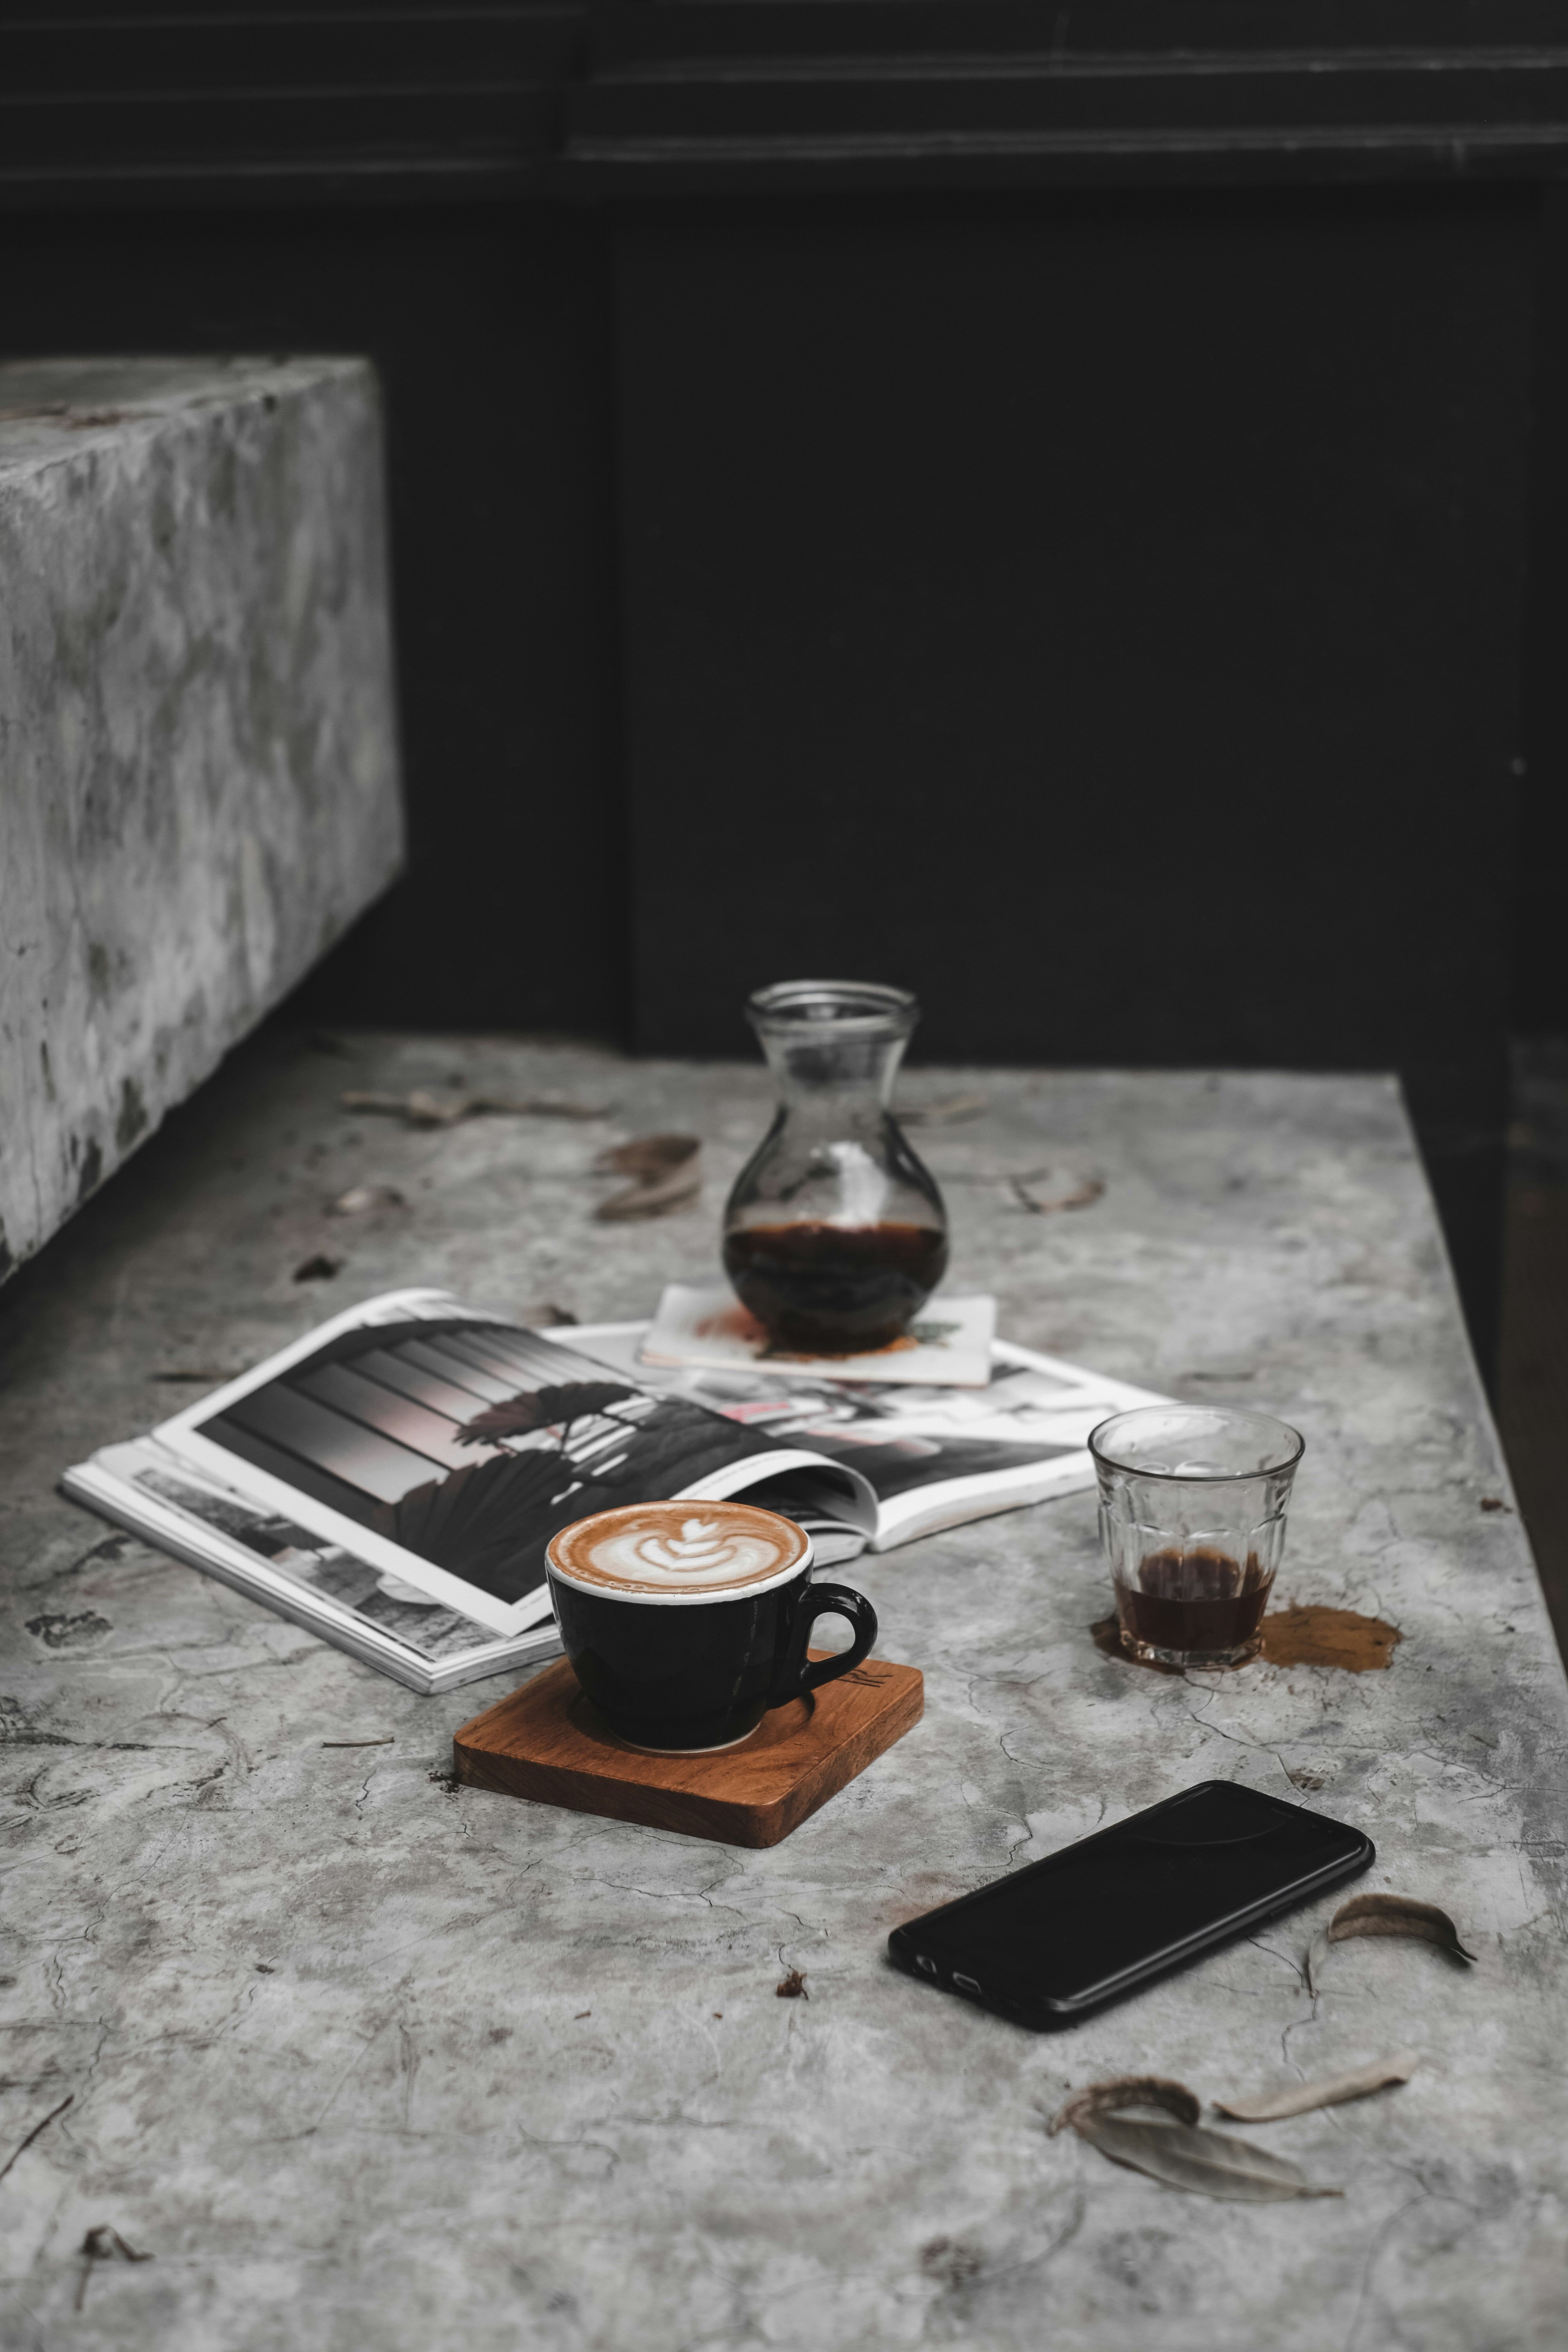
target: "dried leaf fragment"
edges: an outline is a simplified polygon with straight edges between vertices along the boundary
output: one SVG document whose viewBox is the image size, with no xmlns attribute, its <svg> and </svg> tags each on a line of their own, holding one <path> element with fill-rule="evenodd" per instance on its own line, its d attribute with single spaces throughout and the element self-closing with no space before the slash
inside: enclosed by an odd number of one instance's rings
<svg viewBox="0 0 1568 2352">
<path fill-rule="evenodd" d="M 1314 2188 L 1294 2165 L 1250 2144 L 1196 2126 L 1199 2101 L 1184 2085 L 1159 2077 L 1129 2077 L 1091 2085 L 1068 2101 L 1049 2126 L 1052 2135 L 1068 2126 L 1112 2161 L 1181 2190 L 1229 2201 L 1268 2202 L 1342 2195 L 1341 2189 Z M 1163 2106 L 1176 2120 L 1160 2121 L 1119 2112 L 1128 2107 Z"/>
<path fill-rule="evenodd" d="M 608 1116 L 609 1106 L 590 1105 L 559 1095 L 512 1097 L 464 1088 L 437 1089 L 416 1088 L 405 1095 L 370 1091 L 346 1091 L 341 1097 L 342 1107 L 350 1110 L 401 1117 L 416 1127 L 448 1127 L 474 1116 L 489 1115 L 591 1119 Z"/>
<path fill-rule="evenodd" d="M 788 1999 L 810 1999 L 806 1990 L 804 1972 L 797 1969 L 792 1969 L 775 1988 L 776 1997 Z"/>
<path fill-rule="evenodd" d="M 1129 2106 L 1160 2106 L 1185 2125 L 1196 2125 L 1202 2104 L 1187 2087 L 1169 2078 L 1137 2076 L 1110 2079 L 1087 2086 L 1073 2095 L 1058 2113 L 1047 2129 L 1052 2137 L 1067 2127 L 1081 2132 L 1084 2123 Z"/>
<path fill-rule="evenodd" d="M 493 1113 L 576 1120 L 592 1120 L 608 1117 L 615 1106 L 606 1104 L 592 1104 L 560 1095 L 552 1094 L 529 1097 L 519 1100 L 484 1099 L 479 1107 Z"/>
<path fill-rule="evenodd" d="M 1009 1180 L 1010 1188 L 1022 1208 L 1032 1214 L 1045 1215 L 1074 1210 L 1092 1204 L 1103 1195 L 1106 1187 L 1102 1180 L 1093 1177 L 1081 1180 L 1074 1188 L 1059 1197 L 1042 1199 L 1030 1190 L 1025 1180 L 1016 1177 Z"/>
<path fill-rule="evenodd" d="M 133 2249 L 112 2225 L 100 2225 L 88 2229 L 79 2252 L 83 2265 L 75 2299 L 75 2308 L 79 2313 L 83 2308 L 88 2285 L 95 2263 L 119 2259 L 131 2263 L 138 2263 L 154 2259 L 152 2255 Z"/>
<path fill-rule="evenodd" d="M 624 1174 L 647 1183 L 658 1181 L 690 1160 L 700 1151 L 700 1139 L 685 1134 L 663 1132 L 640 1136 L 620 1144 L 608 1147 L 597 1154 L 594 1163 L 595 1170 Z"/>
<path fill-rule="evenodd" d="M 406 1205 L 405 1195 L 391 1184 L 359 1184 L 350 1188 L 329 1204 L 329 1213 L 343 1216 L 358 1215 L 379 1207 L 401 1207 Z"/>
<path fill-rule="evenodd" d="M 1422 2053 L 1405 2051 L 1340 2075 L 1296 2084 L 1255 2098 L 1214 2102 L 1216 2112 L 1235 2119 L 1253 2123 L 1275 2120 L 1358 2099 L 1408 2082 L 1422 2062 Z"/>
<path fill-rule="evenodd" d="M 959 1093 L 908 1108 L 900 1108 L 896 1115 L 901 1124 L 950 1124 L 967 1120 L 984 1114 L 989 1108 L 988 1097 L 976 1093 Z"/>
<path fill-rule="evenodd" d="M 597 1170 L 630 1175 L 635 1181 L 599 1203 L 594 1213 L 598 1222 L 614 1222 L 668 1214 L 698 1198 L 701 1185 L 700 1139 L 685 1134 L 668 1133 L 639 1137 L 599 1153 L 594 1164 Z"/>
<path fill-rule="evenodd" d="M 1438 1906 L 1393 1894 L 1373 1893 L 1356 1895 L 1342 1905 L 1310 1947 L 1305 1964 L 1309 1991 L 1316 1995 L 1321 1970 L 1333 1944 L 1358 1937 L 1402 1937 L 1425 1941 L 1468 1963 L 1477 1958 L 1462 1946 L 1453 1920 Z"/>
<path fill-rule="evenodd" d="M 294 1282 L 333 1279 L 342 1269 L 346 1262 L 342 1256 L 334 1256 L 322 1253 L 315 1253 L 295 1268 L 292 1277 Z"/>
<path fill-rule="evenodd" d="M 1313 2187 L 1296 2166 L 1237 2138 L 1186 2125 L 1157 2123 L 1121 2116 L 1106 2116 L 1081 2126 L 1079 2133 L 1114 2162 L 1143 2173 L 1175 2189 L 1228 2201 L 1266 2202 L 1342 2196 L 1341 2189 Z"/>
</svg>

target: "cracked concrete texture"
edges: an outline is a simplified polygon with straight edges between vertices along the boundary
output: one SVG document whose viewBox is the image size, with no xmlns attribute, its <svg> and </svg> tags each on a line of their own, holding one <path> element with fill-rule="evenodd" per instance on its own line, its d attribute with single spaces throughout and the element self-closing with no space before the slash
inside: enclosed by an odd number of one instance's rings
<svg viewBox="0 0 1568 2352">
<path fill-rule="evenodd" d="M 402 856 L 376 385 L 363 360 L 110 360 L 0 363 L 0 1091 L 8 1121 L 0 1163 L 0 1277 L 38 1246 L 308 969 L 391 879 Z"/>
<path fill-rule="evenodd" d="M 1096 1652 L 1087 1629 L 1109 1606 L 1087 1495 L 983 1522 L 846 1570 L 877 1602 L 885 1652 L 925 1669 L 925 1722 L 777 1850 L 736 1851 L 447 1787 L 450 1731 L 506 1683 L 421 1700 L 56 1496 L 58 1468 L 195 1392 L 150 1375 L 237 1367 L 354 1297 L 405 1281 L 437 1281 L 513 1312 L 549 1299 L 589 1320 L 650 1308 L 662 1280 L 711 1275 L 724 1188 L 765 1119 L 765 1074 L 479 1040 L 359 1039 L 348 1057 L 268 1034 L 240 1052 L 0 1301 L 5 1662 L 0 1699 L 0 2164 L 70 2095 L 0 2183 L 0 2340 L 7 2346 L 504 2352 L 958 2346 L 969 2352 L 1116 2352 L 1139 2340 L 1175 2352 L 1509 2352 L 1561 2343 L 1566 2162 L 1560 2125 L 1565 1690 L 1518 1519 L 1480 1501 L 1510 1492 L 1395 1092 L 1378 1079 L 913 1071 L 906 1099 L 984 1092 L 984 1118 L 917 1131 L 954 1215 L 954 1286 L 994 1286 L 1009 1334 L 1176 1392 L 1277 1410 L 1308 1435 L 1280 1595 L 1379 1613 L 1404 1632 L 1387 1674 L 1256 1666 L 1237 1676 L 1147 1676 Z M 1208 1775 L 1290 1792 L 1303 1768 L 1324 1780 L 1308 1801 L 1365 1826 L 1380 1849 L 1371 1880 L 1452 1911 L 1477 1967 L 1399 1942 L 1338 1947 L 1314 2003 L 1300 1964 L 1331 1898 L 1069 2034 L 1037 2038 L 890 1972 L 881 1950 L 897 1921 Z M 1245 2132 L 1345 2198 L 1254 2210 L 1180 2198 L 1044 2129 L 1068 2086 L 1128 2070 L 1175 2075 L 1208 2097 L 1327 2073 L 1414 2044 L 1429 2061 L 1405 2090 Z M 593 1224 L 602 1143 L 675 1125 L 704 1136 L 709 1178 L 698 1210 L 644 1226 Z M 492 1118 L 426 1133 L 341 1109 L 343 1088 L 401 1090 L 458 1077 L 510 1095 L 560 1091 L 616 1107 L 596 1124 Z M 1103 1176 L 1094 1206 L 1046 1219 L 1025 1213 L 1006 1181 L 1049 1168 Z M 97 2262 L 78 2315 L 83 2235 L 110 2225 L 150 2263 Z M 325 1205 L 353 1183 L 393 1185 L 405 1202 L 338 1218 Z M 349 1259 L 335 1283 L 294 1283 L 293 1268 L 323 1249 Z M 787 1969 L 804 1969 L 808 1999 L 775 1997 Z"/>
</svg>

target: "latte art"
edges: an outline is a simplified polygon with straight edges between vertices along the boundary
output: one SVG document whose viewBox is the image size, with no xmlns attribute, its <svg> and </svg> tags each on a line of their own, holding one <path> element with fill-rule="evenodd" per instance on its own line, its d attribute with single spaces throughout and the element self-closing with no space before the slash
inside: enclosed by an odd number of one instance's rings
<svg viewBox="0 0 1568 2352">
<path fill-rule="evenodd" d="M 576 1581 L 612 1591 L 655 1595 L 721 1593 L 776 1580 L 799 1568 L 808 1550 L 803 1530 L 775 1514 L 741 1504 L 693 1505 L 643 1505 L 599 1514 L 557 1534 L 549 1549 L 552 1567 Z"/>
<path fill-rule="evenodd" d="M 742 1559 L 743 1546 L 726 1537 L 713 1523 L 697 1519 L 685 1520 L 678 1537 L 648 1536 L 634 1541 L 636 1558 L 658 1570 L 679 1573 L 689 1570 L 705 1574 Z M 611 1538 L 605 1548 L 614 1558 L 617 1547 L 633 1539 L 626 1538 Z M 597 1549 L 588 1555 L 598 1563 Z"/>
</svg>

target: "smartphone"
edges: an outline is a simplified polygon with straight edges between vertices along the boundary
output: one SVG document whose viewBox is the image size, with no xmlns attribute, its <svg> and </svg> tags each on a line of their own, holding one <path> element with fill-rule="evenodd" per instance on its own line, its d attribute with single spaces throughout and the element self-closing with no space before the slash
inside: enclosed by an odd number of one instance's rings
<svg viewBox="0 0 1568 2352">
<path fill-rule="evenodd" d="M 1074 2023 L 1367 1869 L 1376 1856 L 1372 1841 L 1355 1828 L 1234 1783 L 1211 1780 L 900 1927 L 889 1937 L 889 1956 L 900 1967 L 1026 2025 L 1048 2029 Z"/>
</svg>

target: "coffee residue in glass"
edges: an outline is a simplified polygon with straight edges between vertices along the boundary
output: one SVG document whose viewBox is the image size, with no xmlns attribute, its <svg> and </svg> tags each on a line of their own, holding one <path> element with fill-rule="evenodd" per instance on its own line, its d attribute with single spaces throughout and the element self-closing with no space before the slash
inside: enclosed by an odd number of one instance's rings
<svg viewBox="0 0 1568 2352">
<path fill-rule="evenodd" d="M 1165 1549 L 1150 1554 L 1141 1563 L 1137 1585 L 1117 1580 L 1117 1594 L 1124 1629 L 1131 1639 L 1163 1653 L 1232 1653 L 1258 1642 L 1272 1579 L 1251 1552 L 1244 1568 L 1234 1557 L 1205 1546 L 1188 1550 Z"/>
</svg>

